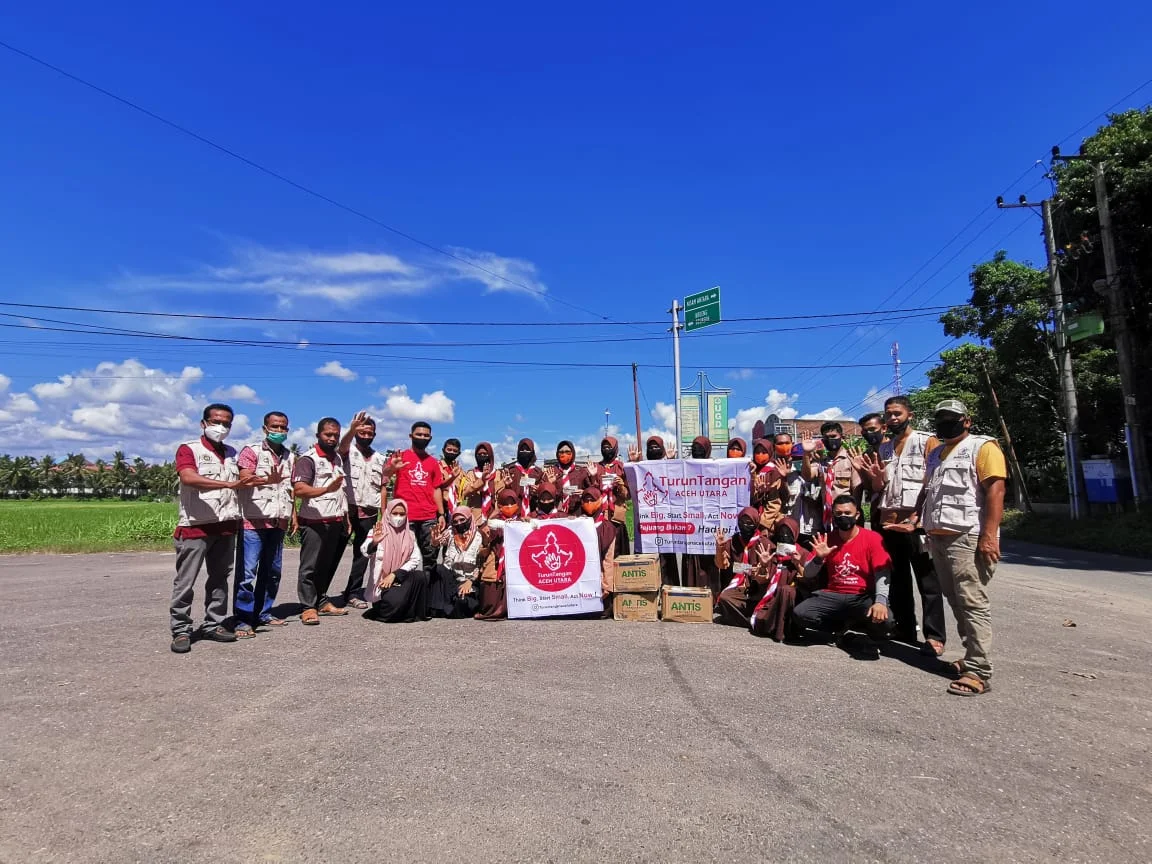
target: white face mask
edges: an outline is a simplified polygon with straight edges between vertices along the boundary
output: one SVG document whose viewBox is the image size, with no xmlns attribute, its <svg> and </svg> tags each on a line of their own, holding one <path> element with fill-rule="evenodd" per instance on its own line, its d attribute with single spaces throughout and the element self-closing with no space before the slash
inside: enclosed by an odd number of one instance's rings
<svg viewBox="0 0 1152 864">
<path fill-rule="evenodd" d="M 403 515 L 389 515 L 389 523 L 395 528 L 399 529 L 405 526 L 407 521 L 406 517 Z"/>
<path fill-rule="evenodd" d="M 223 442 L 229 435 L 230 429 L 222 424 L 217 423 L 208 425 L 204 428 L 204 433 L 205 437 L 214 442 L 219 443 Z"/>
</svg>

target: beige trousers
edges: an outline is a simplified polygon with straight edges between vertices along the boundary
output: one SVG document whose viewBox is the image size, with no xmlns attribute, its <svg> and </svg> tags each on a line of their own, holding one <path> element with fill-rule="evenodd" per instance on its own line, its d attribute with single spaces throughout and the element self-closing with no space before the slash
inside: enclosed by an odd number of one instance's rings
<svg viewBox="0 0 1152 864">
<path fill-rule="evenodd" d="M 978 534 L 962 535 L 928 535 L 929 546 L 942 591 L 951 606 L 966 653 L 963 662 L 965 671 L 984 680 L 991 679 L 992 667 L 990 656 L 992 637 L 988 586 L 996 567 L 977 554 Z"/>
</svg>

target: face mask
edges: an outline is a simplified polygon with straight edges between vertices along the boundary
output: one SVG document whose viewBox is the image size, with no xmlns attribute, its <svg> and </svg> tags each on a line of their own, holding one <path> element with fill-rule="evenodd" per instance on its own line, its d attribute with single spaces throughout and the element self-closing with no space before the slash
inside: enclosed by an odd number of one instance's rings
<svg viewBox="0 0 1152 864">
<path fill-rule="evenodd" d="M 587 501 L 582 503 L 582 509 L 585 514 L 589 516 L 594 516 L 600 511 L 600 503 L 595 501 Z"/>
<path fill-rule="evenodd" d="M 476 456 L 476 463 L 478 467 L 482 468 L 491 463 L 491 457 L 486 453 L 478 453 Z"/>
<path fill-rule="evenodd" d="M 615 458 L 616 454 L 616 448 L 606 444 L 601 446 L 601 453 L 602 457 L 605 461 L 609 461 Z"/>
<path fill-rule="evenodd" d="M 728 458 L 740 458 L 744 456 L 744 453 L 738 448 L 730 448 L 727 452 Z"/>
<path fill-rule="evenodd" d="M 374 441 L 374 437 L 363 437 L 357 436 L 357 442 L 360 447 L 364 449 L 370 448 Z"/>
<path fill-rule="evenodd" d="M 514 504 L 500 506 L 500 512 L 503 517 L 507 519 L 513 518 L 517 516 L 519 512 L 519 506 Z"/>
<path fill-rule="evenodd" d="M 519 465 L 525 468 L 530 467 L 534 460 L 534 454 L 530 451 L 519 451 L 517 457 L 517 461 Z"/>
<path fill-rule="evenodd" d="M 868 444 L 874 447 L 882 443 L 884 438 L 884 431 L 876 430 L 874 431 L 863 431 L 862 436 Z"/>
<path fill-rule="evenodd" d="M 787 545 L 795 543 L 795 538 L 790 530 L 781 530 L 774 535 L 773 542 L 778 545 Z"/>
<path fill-rule="evenodd" d="M 656 444 L 647 445 L 646 454 L 647 460 L 659 460 L 665 458 L 664 448 Z"/>
<path fill-rule="evenodd" d="M 444 452 L 444 460 L 446 464 L 451 465 L 455 464 L 459 456 L 459 453 L 448 452 Z"/>
<path fill-rule="evenodd" d="M 389 516 L 389 522 L 393 527 L 398 529 L 404 527 L 406 524 L 407 520 L 406 516 L 393 514 Z"/>
<path fill-rule="evenodd" d="M 833 523 L 837 529 L 843 532 L 850 532 L 857 523 L 856 515 L 837 514 L 833 516 Z"/>
<path fill-rule="evenodd" d="M 411 437 L 410 440 L 412 445 L 412 449 L 418 452 L 425 452 L 431 440 L 430 438 L 421 438 Z"/>
<path fill-rule="evenodd" d="M 833 438 L 825 437 L 822 439 L 826 449 L 830 452 L 834 453 L 838 451 L 842 444 L 842 439 L 838 438 Z"/>
<path fill-rule="evenodd" d="M 792 448 L 792 444 L 775 444 L 775 454 L 781 458 L 789 458 L 791 454 Z"/>
<path fill-rule="evenodd" d="M 705 458 L 705 451 L 702 445 L 692 444 L 691 447 L 691 457 L 699 459 Z"/>
<path fill-rule="evenodd" d="M 791 560 L 795 554 L 796 550 L 796 546 L 792 543 L 788 543 L 778 542 L 776 546 L 775 555 L 779 561 Z"/>
<path fill-rule="evenodd" d="M 561 452 L 557 458 L 559 463 L 564 466 L 571 465 L 574 460 L 574 455 L 569 452 Z"/>
<path fill-rule="evenodd" d="M 229 436 L 230 428 L 221 424 L 211 424 L 204 427 L 204 436 L 215 443 L 221 443 Z"/>
<path fill-rule="evenodd" d="M 453 532 L 458 535 L 462 535 L 468 532 L 471 526 L 469 522 L 453 522 L 451 526 Z"/>
<path fill-rule="evenodd" d="M 288 434 L 284 432 L 271 432 L 266 434 L 266 438 L 268 442 L 277 445 L 281 445 L 286 441 Z"/>
<path fill-rule="evenodd" d="M 549 513 L 554 509 L 556 501 L 552 500 L 538 500 L 538 508 L 540 512 Z"/>
<path fill-rule="evenodd" d="M 762 452 L 758 452 L 753 454 L 753 462 L 758 466 L 765 466 L 770 460 L 770 454 Z"/>
<path fill-rule="evenodd" d="M 936 437 L 942 440 L 956 438 L 964 434 L 965 429 L 962 419 L 941 419 L 937 418 L 935 422 L 935 427 Z"/>
<path fill-rule="evenodd" d="M 908 424 L 908 420 L 901 421 L 887 420 L 887 428 L 890 434 L 896 437 L 903 433 Z"/>
<path fill-rule="evenodd" d="M 756 527 L 754 524 L 750 524 L 746 522 L 738 522 L 738 531 L 743 540 L 747 540 L 751 538 L 756 531 Z"/>
<path fill-rule="evenodd" d="M 336 450 L 336 444 L 328 444 L 318 440 L 317 446 L 322 452 L 328 455 L 334 454 Z"/>
</svg>

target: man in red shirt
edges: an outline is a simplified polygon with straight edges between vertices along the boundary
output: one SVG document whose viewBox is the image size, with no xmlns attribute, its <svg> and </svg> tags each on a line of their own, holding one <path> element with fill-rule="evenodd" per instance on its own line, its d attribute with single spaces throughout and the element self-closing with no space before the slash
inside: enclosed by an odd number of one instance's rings
<svg viewBox="0 0 1152 864">
<path fill-rule="evenodd" d="M 817 534 L 813 544 L 813 555 L 805 566 L 804 582 L 823 582 L 822 588 L 795 606 L 792 617 L 800 627 L 831 633 L 851 627 L 863 628 L 871 637 L 885 638 L 894 625 L 888 609 L 888 591 L 892 564 L 879 534 L 858 525 L 859 509 L 851 493 L 835 497 L 832 508 L 833 531 L 831 535 Z"/>
<path fill-rule="evenodd" d="M 436 558 L 439 547 L 438 540 L 445 530 L 443 510 L 443 493 L 444 477 L 439 459 L 427 452 L 432 438 L 431 426 L 425 421 L 416 421 L 410 429 L 411 448 L 394 454 L 384 470 L 384 478 L 395 476 L 394 497 L 403 500 L 408 506 L 409 525 L 415 535 L 422 556 L 425 572 L 430 582 L 434 577 Z M 381 509 L 387 505 L 382 499 Z"/>
</svg>

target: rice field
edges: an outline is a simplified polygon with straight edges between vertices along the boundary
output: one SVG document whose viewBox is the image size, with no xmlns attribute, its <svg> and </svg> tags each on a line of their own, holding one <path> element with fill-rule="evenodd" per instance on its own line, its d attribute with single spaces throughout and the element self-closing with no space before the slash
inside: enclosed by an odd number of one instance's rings
<svg viewBox="0 0 1152 864">
<path fill-rule="evenodd" d="M 40 500 L 0 500 L 0 553 L 63 552 L 75 553 L 171 549 L 173 532 L 178 514 L 175 502 Z"/>
</svg>

